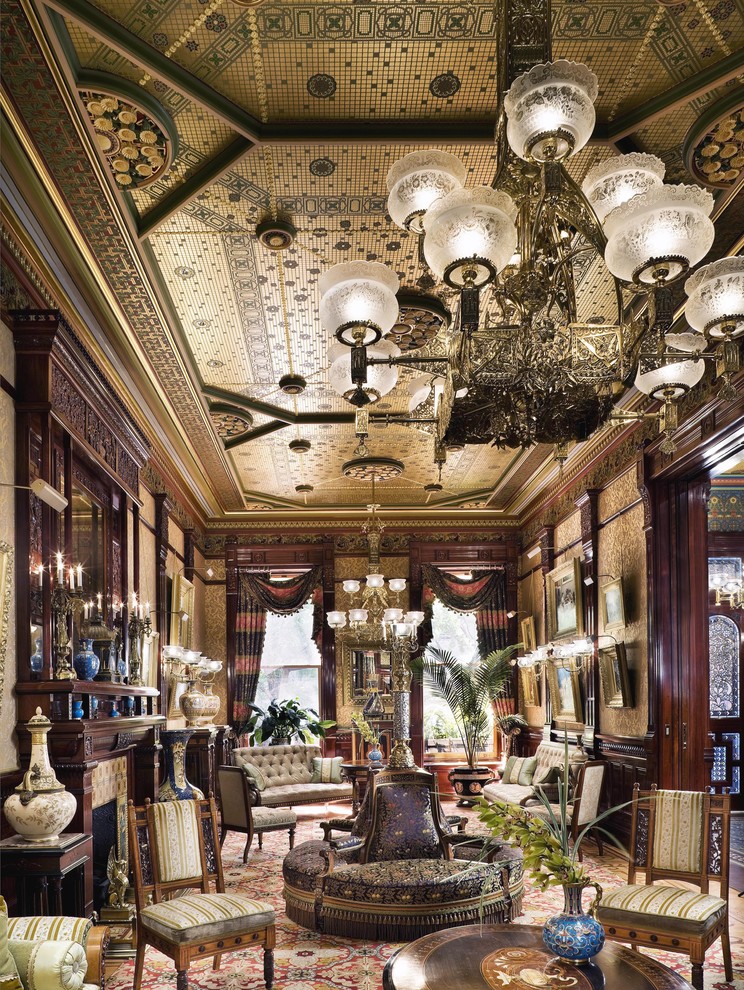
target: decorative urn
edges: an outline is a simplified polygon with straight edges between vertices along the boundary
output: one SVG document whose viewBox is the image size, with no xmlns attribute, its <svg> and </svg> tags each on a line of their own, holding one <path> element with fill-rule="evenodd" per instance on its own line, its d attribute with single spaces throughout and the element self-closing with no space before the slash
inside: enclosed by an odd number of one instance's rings
<svg viewBox="0 0 744 990">
<path fill-rule="evenodd" d="M 77 809 L 77 799 L 58 781 L 49 760 L 46 736 L 51 728 L 51 721 L 42 714 L 41 708 L 37 707 L 36 713 L 25 726 L 31 734 L 31 751 L 28 770 L 25 774 L 22 782 L 4 803 L 3 810 L 10 825 L 21 837 L 30 842 L 55 842 L 72 819 Z"/>
</svg>

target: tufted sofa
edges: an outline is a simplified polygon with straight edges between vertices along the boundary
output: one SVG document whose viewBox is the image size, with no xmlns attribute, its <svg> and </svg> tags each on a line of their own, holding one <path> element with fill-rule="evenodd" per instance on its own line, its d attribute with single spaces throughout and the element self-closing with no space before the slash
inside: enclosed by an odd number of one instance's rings
<svg viewBox="0 0 744 990">
<path fill-rule="evenodd" d="M 563 742 L 542 741 L 534 754 L 536 764 L 529 782 L 519 783 L 504 783 L 500 780 L 487 785 L 483 788 L 483 796 L 487 802 L 498 800 L 521 805 L 534 796 L 534 787 L 539 784 L 550 800 L 558 801 L 557 780 L 557 771 L 562 771 L 565 758 L 565 747 Z M 587 757 L 583 750 L 575 746 L 569 748 L 569 767 L 572 781 L 576 780 L 579 768 L 586 761 Z M 553 774 L 548 773 L 551 769 L 555 770 Z M 551 781 L 551 777 L 555 777 L 557 781 Z"/>
<path fill-rule="evenodd" d="M 313 759 L 323 756 L 320 747 L 300 744 L 291 745 L 240 747 L 233 750 L 233 760 L 236 766 L 248 765 L 249 771 L 258 770 L 258 779 L 264 781 L 264 788 L 256 783 L 256 775 L 247 774 L 248 783 L 252 790 L 255 805 L 271 807 L 332 802 L 342 800 L 352 800 L 352 785 L 345 781 L 341 783 L 312 783 Z"/>
</svg>

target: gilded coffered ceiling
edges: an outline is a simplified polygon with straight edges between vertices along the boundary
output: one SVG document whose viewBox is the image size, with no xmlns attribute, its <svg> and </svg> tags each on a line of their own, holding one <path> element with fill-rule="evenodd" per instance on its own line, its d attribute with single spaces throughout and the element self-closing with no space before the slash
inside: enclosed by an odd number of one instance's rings
<svg viewBox="0 0 744 990">
<path fill-rule="evenodd" d="M 319 322 L 319 276 L 333 264 L 355 259 L 381 261 L 398 274 L 404 292 L 428 292 L 456 316 L 456 298 L 420 262 L 418 239 L 394 226 L 387 214 L 385 177 L 391 165 L 409 151 L 434 147 L 453 153 L 467 166 L 467 185 L 490 184 L 495 169 L 495 134 L 506 5 L 475 2 L 270 2 L 249 6 L 229 0 L 97 0 L 23 0 L 7 3 L 3 72 L 8 100 L 100 270 L 118 299 L 141 355 L 141 373 L 153 376 L 170 404 L 171 420 L 159 426 L 201 462 L 207 515 L 272 509 L 342 509 L 364 506 L 371 498 L 370 486 L 343 477 L 341 468 L 356 447 L 351 406 L 329 386 L 329 336 Z M 591 166 L 619 150 L 648 150 L 663 158 L 673 181 L 692 181 L 687 168 L 723 134 L 721 120 L 744 107 L 744 0 L 694 0 L 673 6 L 653 0 L 552 3 L 553 57 L 586 62 L 600 78 L 595 139 L 571 161 L 570 172 L 579 183 Z M 433 460 L 433 437 L 424 428 L 381 422 L 370 429 L 370 451 L 405 462 L 402 475 L 377 486 L 376 497 L 384 506 L 509 512 L 552 466 L 550 448 L 515 451 L 474 444 L 450 453 L 440 473 Z M 170 156 L 160 172 L 156 152 L 143 148 L 130 170 L 136 181 L 117 179 L 112 133 L 90 107 L 90 92 L 128 102 L 164 134 Z M 579 315 L 584 321 L 604 312 L 612 298 L 601 261 L 579 273 Z M 256 224 L 269 216 L 290 219 L 298 234 L 287 251 L 272 254 L 255 237 Z M 397 387 L 376 406 L 377 413 L 404 413 L 415 370 L 402 369 Z M 710 152 L 724 193 L 739 189 L 740 150 L 727 159 Z M 284 375 L 303 375 L 308 389 L 288 396 L 277 385 Z M 443 354 L 445 329 L 417 354 Z M 306 454 L 289 450 L 297 438 L 311 442 Z"/>
</svg>

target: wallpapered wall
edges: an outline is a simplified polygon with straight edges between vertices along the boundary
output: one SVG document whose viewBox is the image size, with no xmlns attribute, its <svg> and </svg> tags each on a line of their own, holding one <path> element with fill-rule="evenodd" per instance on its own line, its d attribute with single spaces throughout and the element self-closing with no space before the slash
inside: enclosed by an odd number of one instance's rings
<svg viewBox="0 0 744 990">
<path fill-rule="evenodd" d="M 16 680 L 15 615 L 15 558 L 8 575 L 11 582 L 10 611 L 7 618 L 7 634 L 4 675 L 0 687 L 0 771 L 16 770 L 19 765 L 15 729 L 15 699 L 13 693 L 13 686 Z M 10 485 L 14 484 L 15 464 L 15 423 L 13 401 L 5 391 L 0 390 L 0 482 Z M 0 543 L 6 544 L 15 550 L 15 493 L 12 487 L 0 487 Z M 11 331 L 0 322 L 0 374 L 11 384 L 15 384 L 15 355 Z"/>
<path fill-rule="evenodd" d="M 622 578 L 626 619 L 625 629 L 614 633 L 615 638 L 625 643 L 634 697 L 634 707 L 627 709 L 608 709 L 599 698 L 599 731 L 618 735 L 641 736 L 646 732 L 648 712 L 647 697 L 646 586 L 645 538 L 642 530 L 643 512 L 635 482 L 635 472 L 632 468 L 609 483 L 600 493 L 598 508 L 599 529 L 598 540 L 598 567 L 600 587 L 610 579 L 607 575 Z M 523 554 L 520 560 L 519 611 L 534 617 L 538 645 L 547 642 L 544 585 L 539 556 L 531 558 Z M 554 543 L 556 549 L 570 548 L 554 557 L 556 567 L 567 560 L 581 555 L 581 535 L 580 514 L 577 509 L 555 526 Z M 539 689 L 542 706 L 526 708 L 526 719 L 531 726 L 540 727 L 544 724 L 546 688 L 544 677 Z M 615 518 L 611 518 L 629 506 L 633 506 Z"/>
</svg>

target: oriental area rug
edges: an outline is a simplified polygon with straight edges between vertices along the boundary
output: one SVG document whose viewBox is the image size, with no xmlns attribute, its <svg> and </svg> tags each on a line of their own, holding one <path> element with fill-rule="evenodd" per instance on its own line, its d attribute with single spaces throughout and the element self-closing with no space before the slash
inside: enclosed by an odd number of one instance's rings
<svg viewBox="0 0 744 990">
<path fill-rule="evenodd" d="M 381 990 L 384 965 L 400 944 L 373 942 L 363 943 L 306 931 L 286 918 L 282 893 L 282 861 L 288 850 L 287 832 L 266 833 L 260 852 L 255 840 L 246 866 L 241 863 L 245 837 L 230 832 L 222 850 L 226 889 L 269 901 L 277 912 L 274 990 Z M 188 985 L 194 990 L 263 990 L 263 951 L 249 950 L 223 955 L 221 971 L 213 972 L 210 959 L 191 966 Z M 738 900 L 734 891 L 729 910 L 740 917 L 730 926 L 735 982 L 725 981 L 719 941 L 707 951 L 705 971 L 705 990 L 744 990 L 744 898 Z M 618 853 L 610 851 L 599 857 L 592 841 L 585 848 L 585 862 L 589 875 L 606 889 L 626 882 L 627 866 Z M 563 908 L 562 890 L 552 887 L 546 894 L 533 889 L 527 876 L 520 924 L 540 924 Z M 172 961 L 148 946 L 141 990 L 170 990 L 176 986 L 176 975 Z M 331 815 L 322 807 L 299 807 L 296 843 L 321 838 L 319 822 Z M 107 980 L 107 990 L 132 990 L 134 961 L 127 961 Z M 689 962 L 685 957 L 659 951 L 643 950 L 690 979 Z"/>
</svg>

